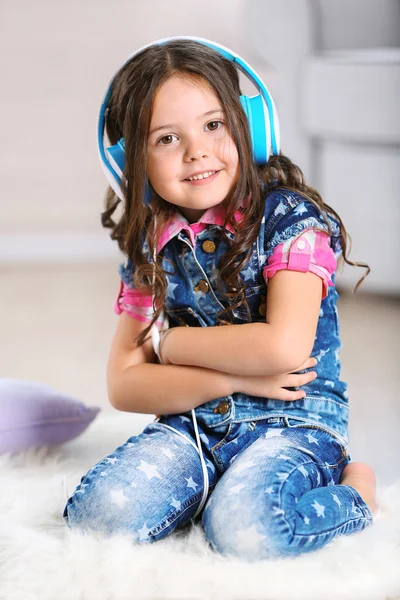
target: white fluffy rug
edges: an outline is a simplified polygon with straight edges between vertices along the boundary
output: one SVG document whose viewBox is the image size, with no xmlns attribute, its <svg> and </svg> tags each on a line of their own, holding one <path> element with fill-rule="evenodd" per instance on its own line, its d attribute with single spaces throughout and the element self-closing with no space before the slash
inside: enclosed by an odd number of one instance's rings
<svg viewBox="0 0 400 600">
<path fill-rule="evenodd" d="M 400 595 L 400 482 L 379 491 L 380 509 L 373 527 L 359 534 L 341 538 L 318 552 L 296 558 L 251 564 L 219 556 L 208 547 L 199 525 L 148 546 L 133 546 L 128 536 L 117 536 L 107 539 L 94 535 L 87 536 L 68 529 L 62 521 L 62 511 L 66 501 L 63 479 L 66 475 L 68 492 L 72 493 L 80 478 L 91 466 L 133 435 L 141 431 L 149 417 L 111 411 L 102 413 L 87 431 L 77 440 L 56 448 L 31 451 L 13 457 L 0 455 L 0 600 L 121 600 L 150 599 L 287 600 L 392 600 Z"/>
</svg>

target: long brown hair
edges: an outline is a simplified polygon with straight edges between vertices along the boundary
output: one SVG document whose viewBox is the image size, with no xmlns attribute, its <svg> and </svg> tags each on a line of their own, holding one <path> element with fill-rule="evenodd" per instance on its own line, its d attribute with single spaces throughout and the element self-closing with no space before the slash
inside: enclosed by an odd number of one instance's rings
<svg viewBox="0 0 400 600">
<path fill-rule="evenodd" d="M 153 265 L 154 246 L 166 222 L 177 209 L 153 192 L 151 208 L 142 204 L 147 183 L 147 141 L 151 120 L 153 99 L 160 86 L 174 74 L 211 86 L 224 110 L 226 120 L 238 151 L 240 172 L 237 183 L 224 200 L 225 220 L 221 235 L 228 243 L 229 248 L 220 261 L 218 283 L 221 292 L 223 288 L 228 301 L 226 310 L 221 313 L 221 320 L 231 319 L 232 311 L 243 304 L 247 307 L 244 284 L 239 274 L 250 257 L 253 244 L 256 240 L 265 208 L 265 195 L 273 189 L 283 187 L 301 194 L 318 208 L 336 218 L 340 226 L 342 239 L 343 259 L 347 264 L 367 267 L 368 271 L 358 283 L 356 289 L 369 272 L 369 267 L 362 263 L 354 263 L 347 258 L 347 244 L 349 237 L 340 218 L 332 208 L 325 204 L 317 191 L 306 184 L 301 170 L 282 154 L 271 156 L 266 166 L 259 167 L 253 162 L 251 141 L 247 118 L 238 99 L 241 94 L 238 72 L 233 63 L 208 46 L 196 41 L 179 39 L 146 48 L 126 63 L 114 79 L 106 122 L 106 133 L 111 144 L 115 144 L 120 138 L 124 137 L 126 164 L 122 179 L 123 203 L 121 215 L 117 223 L 111 218 L 121 201 L 110 187 L 107 192 L 105 210 L 102 214 L 102 226 L 111 229 L 111 238 L 117 241 L 120 249 L 135 265 L 134 286 L 144 293 L 153 295 L 154 316 L 152 322 L 137 339 L 141 345 L 162 310 L 166 299 L 167 283 L 160 256 Z M 248 195 L 252 195 L 238 227 L 234 214 Z M 225 234 L 227 224 L 236 232 L 232 242 Z M 143 241 L 147 241 L 148 253 L 144 252 Z"/>
</svg>

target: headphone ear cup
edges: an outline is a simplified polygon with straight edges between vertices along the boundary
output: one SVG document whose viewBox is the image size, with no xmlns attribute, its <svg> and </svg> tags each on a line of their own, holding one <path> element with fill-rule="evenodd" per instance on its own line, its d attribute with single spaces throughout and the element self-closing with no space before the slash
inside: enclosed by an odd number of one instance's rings
<svg viewBox="0 0 400 600">
<path fill-rule="evenodd" d="M 116 144 L 110 147 L 106 148 L 106 152 L 110 163 L 119 178 L 119 184 L 122 177 L 122 173 L 125 167 L 125 145 L 124 140 L 122 137 Z"/>
<path fill-rule="evenodd" d="M 254 161 L 258 164 L 266 164 L 271 154 L 271 134 L 268 116 L 268 109 L 265 104 L 264 98 L 260 95 L 250 97 L 242 95 L 240 101 L 248 119 L 252 143 L 253 157 Z"/>
<path fill-rule="evenodd" d="M 111 186 L 121 200 L 123 200 L 123 196 L 121 190 L 122 176 L 125 166 L 125 142 L 123 137 L 116 144 L 110 147 L 106 148 L 106 152 L 109 162 L 113 169 L 114 177 L 109 171 L 106 173 Z M 152 189 L 150 184 L 147 179 L 144 184 L 144 189 L 143 204 L 146 206 L 151 203 L 152 195 Z"/>
<path fill-rule="evenodd" d="M 106 176 L 112 188 L 119 198 L 124 200 L 121 188 L 122 175 L 125 165 L 125 147 L 124 140 L 122 137 L 115 145 L 105 148 L 105 153 L 111 168 L 106 170 Z"/>
</svg>

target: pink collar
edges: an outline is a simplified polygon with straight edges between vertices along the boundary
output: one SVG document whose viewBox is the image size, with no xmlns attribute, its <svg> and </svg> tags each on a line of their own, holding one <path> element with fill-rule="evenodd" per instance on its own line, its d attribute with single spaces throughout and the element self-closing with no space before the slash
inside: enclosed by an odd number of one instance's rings
<svg viewBox="0 0 400 600">
<path fill-rule="evenodd" d="M 224 222 L 225 216 L 222 206 L 218 205 L 207 210 L 197 222 L 190 224 L 180 211 L 178 210 L 165 226 L 161 234 L 157 250 L 158 254 L 169 241 L 183 231 L 188 235 L 193 246 L 195 245 L 195 239 L 196 235 L 205 229 L 209 225 L 213 225 L 222 226 Z M 243 218 L 243 212 L 242 210 L 246 203 L 247 198 L 242 204 L 239 210 L 234 213 L 234 218 L 238 224 Z M 228 225 L 227 230 L 233 233 L 232 228 Z"/>
</svg>

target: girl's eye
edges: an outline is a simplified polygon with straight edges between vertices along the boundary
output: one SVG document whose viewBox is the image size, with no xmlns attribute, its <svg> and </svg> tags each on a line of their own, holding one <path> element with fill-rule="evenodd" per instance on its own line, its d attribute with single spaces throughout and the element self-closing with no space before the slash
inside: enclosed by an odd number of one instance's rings
<svg viewBox="0 0 400 600">
<path fill-rule="evenodd" d="M 175 139 L 177 136 L 170 134 L 163 136 L 158 142 L 158 144 L 165 145 L 170 145 L 172 142 L 174 137 Z"/>
<path fill-rule="evenodd" d="M 221 121 L 212 121 L 208 123 L 207 126 L 211 131 L 217 131 L 223 124 L 223 122 Z"/>
</svg>

